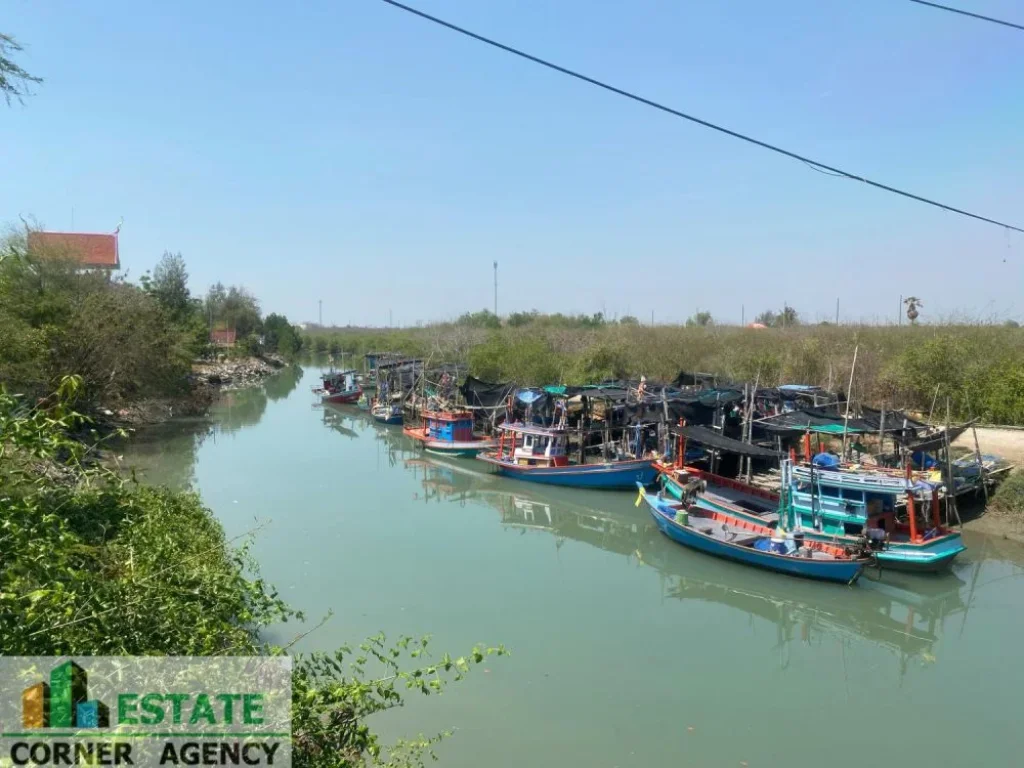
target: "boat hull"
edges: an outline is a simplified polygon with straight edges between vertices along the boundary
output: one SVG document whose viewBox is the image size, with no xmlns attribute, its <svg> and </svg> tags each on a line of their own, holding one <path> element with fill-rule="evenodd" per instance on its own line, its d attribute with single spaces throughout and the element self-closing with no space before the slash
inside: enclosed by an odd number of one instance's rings
<svg viewBox="0 0 1024 768">
<path fill-rule="evenodd" d="M 876 553 L 876 559 L 882 567 L 892 570 L 925 573 L 941 572 L 950 568 L 955 558 L 966 549 L 959 532 L 953 531 L 923 542 L 890 541 L 887 548 Z M 763 522 L 759 516 L 723 500 L 719 501 L 714 494 L 701 494 L 696 501 L 697 505 L 709 510 L 731 515 L 753 522 Z M 802 529 L 806 540 L 814 542 L 854 546 L 860 541 L 858 536 L 818 532 L 809 526 Z M 681 488 L 670 475 L 662 473 L 665 480 L 665 491 L 676 500 L 681 497 Z"/>
<path fill-rule="evenodd" d="M 373 417 L 377 422 L 388 425 L 401 425 L 403 422 L 403 417 L 400 413 L 396 415 L 383 415 L 373 414 Z"/>
<path fill-rule="evenodd" d="M 657 474 L 650 461 L 642 460 L 586 465 L 573 465 L 561 467 L 533 467 L 520 465 L 492 457 L 478 455 L 477 458 L 491 464 L 500 475 L 515 479 L 558 486 L 603 489 L 633 489 L 638 482 L 646 486 L 653 482 Z"/>
<path fill-rule="evenodd" d="M 416 441 L 428 452 L 440 455 L 452 456 L 475 457 L 479 451 L 495 449 L 497 442 L 491 439 L 482 439 L 470 441 L 448 441 L 431 438 L 423 433 L 423 429 L 415 428 L 407 428 L 403 430 L 405 436 Z"/>
<path fill-rule="evenodd" d="M 356 389 L 332 393 L 322 394 L 322 402 L 336 404 L 349 404 L 356 403 L 363 393 L 361 389 Z"/>
<path fill-rule="evenodd" d="M 717 540 L 702 534 L 690 527 L 677 523 L 658 510 L 647 494 L 643 494 L 651 515 L 660 531 L 672 540 L 686 547 L 739 563 L 798 577 L 845 584 L 852 584 L 858 580 L 867 562 L 860 560 L 839 560 L 831 561 L 779 555 Z"/>
</svg>

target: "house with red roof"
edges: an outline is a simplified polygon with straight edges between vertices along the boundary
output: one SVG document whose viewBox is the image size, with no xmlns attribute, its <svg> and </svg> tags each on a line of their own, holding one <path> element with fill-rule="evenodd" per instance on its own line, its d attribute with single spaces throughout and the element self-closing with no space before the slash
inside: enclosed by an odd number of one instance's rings
<svg viewBox="0 0 1024 768">
<path fill-rule="evenodd" d="M 32 231 L 27 234 L 29 251 L 77 261 L 83 268 L 90 269 L 119 270 L 120 266 L 117 234 L 100 234 Z"/>
</svg>

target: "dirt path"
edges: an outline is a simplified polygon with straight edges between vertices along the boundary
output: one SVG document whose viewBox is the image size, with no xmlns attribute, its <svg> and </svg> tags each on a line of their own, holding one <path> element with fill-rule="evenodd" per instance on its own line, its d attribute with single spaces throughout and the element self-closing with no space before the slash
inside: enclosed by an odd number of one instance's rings
<svg viewBox="0 0 1024 768">
<path fill-rule="evenodd" d="M 978 427 L 977 434 L 982 454 L 988 453 L 997 455 L 1013 463 L 1019 467 L 1024 465 L 1024 429 L 984 428 Z M 954 446 L 967 448 L 973 452 L 975 446 L 972 432 L 968 430 L 953 442 Z"/>
</svg>

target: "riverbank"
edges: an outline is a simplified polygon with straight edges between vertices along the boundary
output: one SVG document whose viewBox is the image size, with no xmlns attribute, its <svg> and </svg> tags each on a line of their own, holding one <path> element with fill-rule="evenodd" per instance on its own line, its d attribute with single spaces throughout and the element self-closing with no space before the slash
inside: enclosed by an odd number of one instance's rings
<svg viewBox="0 0 1024 768">
<path fill-rule="evenodd" d="M 162 423 L 174 418 L 205 416 L 218 393 L 258 385 L 271 375 L 283 369 L 289 363 L 273 354 L 260 357 L 245 357 L 229 359 L 195 361 L 187 378 L 187 391 L 177 396 L 144 398 L 124 404 L 115 409 L 99 407 L 99 417 L 113 427 L 134 428 Z"/>
</svg>

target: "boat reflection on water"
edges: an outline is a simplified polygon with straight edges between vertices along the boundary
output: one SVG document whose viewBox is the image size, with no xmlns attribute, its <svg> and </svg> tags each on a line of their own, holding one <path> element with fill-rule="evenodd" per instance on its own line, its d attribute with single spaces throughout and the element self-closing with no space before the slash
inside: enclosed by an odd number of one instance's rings
<svg viewBox="0 0 1024 768">
<path fill-rule="evenodd" d="M 361 423 L 366 424 L 360 411 L 330 404 L 322 404 L 322 421 L 329 428 L 350 439 L 359 438 L 359 433 L 356 428 Z"/>
<path fill-rule="evenodd" d="M 739 567 L 700 553 L 684 551 L 665 540 L 645 514 L 633 507 L 633 495 L 551 488 L 538 490 L 514 484 L 475 470 L 469 462 L 418 456 L 404 463 L 422 481 L 422 501 L 479 502 L 497 509 L 503 526 L 524 531 L 550 532 L 557 550 L 568 540 L 578 541 L 625 557 L 658 573 L 664 599 L 719 603 L 775 624 L 780 666 L 786 666 L 795 643 L 815 644 L 827 636 L 846 645 L 848 640 L 867 640 L 898 655 L 901 677 L 913 660 L 924 663 L 936 662 L 933 651 L 947 623 L 955 617 L 958 630 L 966 621 L 968 604 L 963 595 L 965 581 L 953 573 L 928 577 L 869 569 L 857 587 L 835 586 L 786 578 Z M 981 561 L 970 564 L 969 571 L 981 568 Z M 957 573 L 968 573 L 968 568 L 958 567 Z"/>
</svg>

